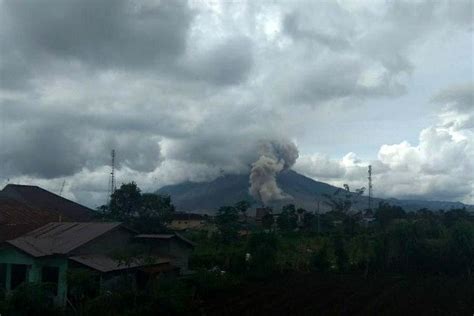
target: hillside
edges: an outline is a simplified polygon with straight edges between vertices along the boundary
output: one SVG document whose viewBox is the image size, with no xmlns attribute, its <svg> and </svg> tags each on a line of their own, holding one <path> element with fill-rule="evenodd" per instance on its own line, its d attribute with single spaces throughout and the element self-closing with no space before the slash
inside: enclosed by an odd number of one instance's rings
<svg viewBox="0 0 474 316">
<path fill-rule="evenodd" d="M 243 175 L 224 175 L 212 181 L 196 183 L 197 182 L 187 182 L 175 185 L 164 186 L 157 191 L 158 194 L 166 194 L 170 195 L 178 210 L 183 211 L 203 213 L 212 213 L 221 206 L 226 205 L 231 205 L 240 200 L 247 200 L 252 201 L 254 208 L 260 205 L 248 194 L 249 182 L 249 176 L 245 174 Z M 338 188 L 325 183 L 316 181 L 291 170 L 279 173 L 277 180 L 278 186 L 295 199 L 289 200 L 285 200 L 274 203 L 270 205 L 277 209 L 285 204 L 292 203 L 311 211 L 315 210 L 317 206 L 317 200 L 321 201 L 319 210 L 324 211 L 328 210 L 328 206 L 324 202 L 323 194 L 333 194 Z M 387 202 L 394 205 L 399 205 L 410 211 L 425 208 L 433 210 L 443 209 L 460 208 L 464 207 L 464 204 L 456 202 L 409 200 L 388 199 Z M 362 209 L 367 207 L 367 197 L 363 196 L 358 199 L 356 208 Z M 374 199 L 374 205 L 375 205 L 383 199 Z"/>
</svg>

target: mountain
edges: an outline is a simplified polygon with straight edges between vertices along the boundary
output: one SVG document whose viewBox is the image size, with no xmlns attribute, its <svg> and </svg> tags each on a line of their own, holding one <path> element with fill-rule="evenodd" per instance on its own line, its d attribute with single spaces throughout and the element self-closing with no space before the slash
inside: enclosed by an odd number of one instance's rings
<svg viewBox="0 0 474 316">
<path fill-rule="evenodd" d="M 156 193 L 170 195 L 178 211 L 182 211 L 213 214 L 220 206 L 231 205 L 241 200 L 250 200 L 253 204 L 253 208 L 260 206 L 260 203 L 251 197 L 248 192 L 249 184 L 249 174 L 241 175 L 224 175 L 212 181 L 206 182 L 185 182 L 180 184 L 165 186 L 159 189 Z M 338 188 L 325 183 L 316 181 L 300 174 L 292 170 L 288 170 L 281 173 L 277 176 L 277 183 L 282 190 L 294 198 L 271 203 L 274 209 L 280 209 L 284 204 L 292 203 L 307 210 L 317 210 L 318 200 L 320 211 L 326 211 L 330 209 L 325 200 L 323 194 L 328 194 L 332 195 Z M 387 199 L 385 201 L 391 204 L 400 206 L 409 211 L 425 208 L 432 210 L 472 207 L 473 206 L 467 206 L 459 202 L 409 200 Z M 368 200 L 367 196 L 356 197 L 355 209 L 362 209 L 367 208 L 368 204 Z M 373 205 L 376 205 L 384 199 L 373 198 Z"/>
</svg>

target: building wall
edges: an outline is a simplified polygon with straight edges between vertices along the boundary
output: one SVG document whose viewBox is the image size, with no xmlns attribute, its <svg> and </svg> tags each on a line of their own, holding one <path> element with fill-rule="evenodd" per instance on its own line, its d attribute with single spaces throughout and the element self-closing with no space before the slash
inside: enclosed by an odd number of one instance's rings
<svg viewBox="0 0 474 316">
<path fill-rule="evenodd" d="M 65 305 L 67 294 L 67 275 L 68 263 L 66 258 L 62 257 L 35 258 L 15 249 L 12 247 L 5 247 L 0 250 L 0 264 L 5 264 L 6 266 L 5 272 L 6 274 L 5 278 L 6 290 L 11 291 L 11 277 L 12 265 L 19 264 L 28 266 L 26 280 L 29 282 L 41 282 L 42 278 L 42 268 L 46 266 L 51 267 L 58 267 L 59 273 L 57 299 L 57 303 L 61 305 Z"/>
<path fill-rule="evenodd" d="M 188 263 L 192 250 L 192 248 L 176 238 L 172 238 L 168 239 L 150 239 L 139 241 L 139 243 L 145 245 L 148 249 L 149 254 L 153 256 L 163 257 L 167 257 L 171 259 L 171 264 L 175 266 L 179 267 L 181 272 L 185 272 L 189 271 L 189 267 Z"/>
<path fill-rule="evenodd" d="M 183 220 L 172 220 L 172 221 L 169 226 L 172 229 L 177 230 L 194 229 L 198 229 L 204 227 L 205 223 L 204 220 L 185 219 Z"/>
</svg>

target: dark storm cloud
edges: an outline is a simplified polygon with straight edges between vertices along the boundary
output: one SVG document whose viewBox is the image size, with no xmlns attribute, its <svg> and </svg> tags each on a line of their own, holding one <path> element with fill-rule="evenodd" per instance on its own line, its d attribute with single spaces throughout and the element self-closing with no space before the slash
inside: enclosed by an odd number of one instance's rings
<svg viewBox="0 0 474 316">
<path fill-rule="evenodd" d="M 159 2 L 115 0 L 81 0 L 63 1 L 59 0 L 37 1 L 7 1 L 0 3 L 0 46 L 1 50 L 0 67 L 0 80 L 1 88 L 16 91 L 23 89 L 34 89 L 34 81 L 49 79 L 48 75 L 63 73 L 73 74 L 78 71 L 99 72 L 107 69 L 123 71 L 172 73 L 176 61 L 185 51 L 188 32 L 193 16 L 185 1 L 163 1 Z"/>
<path fill-rule="evenodd" d="M 417 67 L 412 52 L 422 47 L 426 39 L 450 28 L 452 24 L 466 28 L 471 2 L 390 2 L 371 5 L 342 1 L 275 2 L 271 5 L 191 1 L 125 0 L 69 0 L 28 1 L 2 0 L 0 8 L 0 176 L 49 184 L 52 178 L 67 176 L 72 194 L 89 200 L 106 185 L 111 148 L 117 151 L 118 176 L 124 181 L 136 180 L 154 190 L 160 185 L 188 180 L 205 179 L 218 175 L 220 169 L 231 172 L 247 172 L 258 157 L 258 143 L 263 139 L 290 139 L 296 143 L 305 132 L 312 138 L 327 118 L 321 109 L 330 108 L 335 112 L 349 110 L 365 99 L 400 96 L 410 87 L 409 77 Z M 327 163 L 331 177 L 340 178 L 348 175 L 339 164 Z M 466 104 L 465 98 L 451 95 L 442 102 Z M 328 168 L 313 165 L 324 159 L 308 159 L 308 168 L 317 171 Z M 337 148 L 343 131 L 331 132 Z M 396 165 L 399 157 L 389 150 L 389 162 Z M 315 136 L 314 147 L 320 142 Z M 316 147 L 299 150 L 313 151 Z"/>
<path fill-rule="evenodd" d="M 233 37 L 224 41 L 200 55 L 192 57 L 189 65 L 185 66 L 187 68 L 185 74 L 193 78 L 200 80 L 205 80 L 213 83 L 217 85 L 230 85 L 237 84 L 245 80 L 248 76 L 253 64 L 253 53 L 252 49 L 253 43 L 249 38 L 243 36 L 241 37 Z M 193 51 L 191 54 L 195 54 Z"/>
<path fill-rule="evenodd" d="M 18 47 L 29 50 L 25 55 L 35 57 L 40 54 L 52 55 L 55 57 L 82 61 L 95 66 L 104 67 L 148 67 L 158 62 L 163 63 L 178 56 L 184 51 L 187 32 L 192 16 L 184 1 L 163 1 L 156 5 L 147 5 L 148 2 L 117 0 L 75 0 L 71 1 L 52 0 L 48 1 L 7 1 L 3 4 L 4 16 L 8 16 L 7 22 L 10 32 L 10 39 L 17 42 Z"/>
<path fill-rule="evenodd" d="M 158 139 L 143 134 L 118 132 L 112 133 L 94 131 L 90 132 L 79 126 L 72 126 L 64 127 L 52 122 L 39 126 L 31 126 L 31 124 L 18 124 L 14 126 L 10 126 L 8 131 L 2 137 L 2 144 L 7 150 L 0 151 L 0 159 L 2 163 L 0 167 L 1 172 L 10 176 L 20 174 L 43 178 L 53 178 L 73 175 L 85 168 L 93 169 L 110 163 L 110 149 L 116 149 L 120 154 L 117 158 L 117 168 L 127 167 L 136 171 L 147 172 L 153 171 L 162 160 Z"/>
</svg>

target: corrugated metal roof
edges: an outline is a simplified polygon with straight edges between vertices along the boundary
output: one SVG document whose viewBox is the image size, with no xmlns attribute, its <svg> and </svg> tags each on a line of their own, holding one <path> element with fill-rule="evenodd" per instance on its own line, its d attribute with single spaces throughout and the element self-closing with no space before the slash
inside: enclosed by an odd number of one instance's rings
<svg viewBox="0 0 474 316">
<path fill-rule="evenodd" d="M 19 201 L 8 198 L 0 198 L 0 242 L 18 237 L 26 233 L 44 225 L 50 222 L 57 221 L 62 217 L 62 220 L 67 221 L 69 219 L 57 213 L 42 210 L 33 208 Z"/>
<path fill-rule="evenodd" d="M 196 246 L 196 243 L 195 243 L 181 235 L 177 233 L 173 233 L 175 234 L 140 234 L 135 236 L 135 238 L 144 239 L 149 239 L 168 240 L 173 238 L 177 238 L 177 239 L 182 241 L 191 246 Z"/>
<path fill-rule="evenodd" d="M 56 254 L 66 254 L 75 249 L 121 225 L 121 223 L 115 222 L 102 223 L 94 222 L 80 222 L 60 223 L 54 222 L 41 227 L 27 234 L 12 240 L 8 240 L 7 243 L 35 257 L 46 256 Z"/>
<path fill-rule="evenodd" d="M 158 265 L 163 264 L 170 264 L 170 258 L 155 258 L 152 260 L 147 259 L 146 261 L 142 259 L 131 260 L 130 263 L 126 264 L 119 261 L 108 256 L 100 254 L 96 254 L 94 255 L 88 255 L 74 256 L 69 258 L 69 259 L 101 272 L 109 272 L 137 268 L 141 267 Z"/>
<path fill-rule="evenodd" d="M 2 196 L 14 199 L 26 204 L 30 207 L 47 211 L 58 213 L 65 217 L 69 218 L 74 221 L 89 221 L 93 218 L 94 210 L 64 198 L 37 186 L 9 184 L 0 192 Z"/>
<path fill-rule="evenodd" d="M 175 237 L 175 235 L 173 234 L 140 234 L 135 236 L 135 238 L 153 239 L 170 239 Z"/>
</svg>

